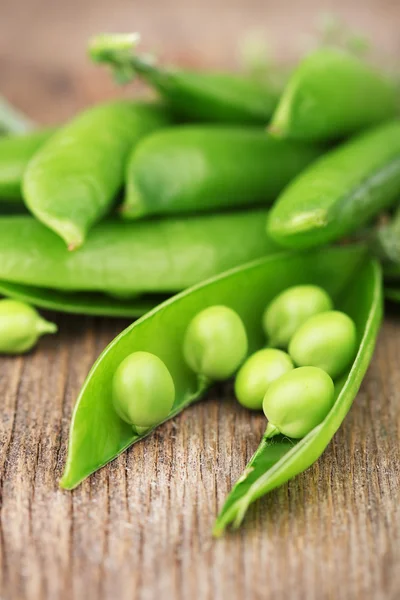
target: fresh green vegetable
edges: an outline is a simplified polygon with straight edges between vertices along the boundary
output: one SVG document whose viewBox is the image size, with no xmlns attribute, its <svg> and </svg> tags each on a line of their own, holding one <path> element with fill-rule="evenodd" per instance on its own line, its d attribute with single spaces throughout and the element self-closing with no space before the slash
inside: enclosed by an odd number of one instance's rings
<svg viewBox="0 0 400 600">
<path fill-rule="evenodd" d="M 268 343 L 272 346 L 287 347 L 291 338 L 295 332 L 307 319 L 315 314 L 331 310 L 333 307 L 332 301 L 328 294 L 324 290 L 317 286 L 313 285 L 305 285 L 288 288 L 281 293 L 267 306 L 263 316 L 263 326 L 267 337 Z"/>
<path fill-rule="evenodd" d="M 184 337 L 183 352 L 186 363 L 200 378 L 213 381 L 225 380 L 232 376 L 246 357 L 248 346 L 246 330 L 240 316 L 233 310 L 226 306 L 217 305 L 209 307 L 199 312 L 190 322 Z"/>
<path fill-rule="evenodd" d="M 133 151 L 127 167 L 127 191 L 122 210 L 125 217 L 135 218 L 151 214 L 202 211 L 230 207 L 271 203 L 288 182 L 299 173 L 321 153 L 319 149 L 299 143 L 274 139 L 261 130 L 240 127 L 200 126 L 191 125 L 171 128 L 152 134 L 140 143 Z"/>
<path fill-rule="evenodd" d="M 136 54 L 135 49 L 139 36 L 132 34 L 96 36 L 90 41 L 89 52 L 91 57 L 95 62 L 108 64 L 114 71 L 118 81 L 125 83 L 139 76 L 156 89 L 174 112 L 180 117 L 190 120 L 214 122 L 246 124 L 267 124 L 278 101 L 278 91 L 269 83 L 260 82 L 249 76 L 231 73 L 182 71 L 175 68 L 164 68 L 156 65 L 150 56 Z"/>
<path fill-rule="evenodd" d="M 135 433 L 140 434 L 145 433 L 148 429 L 157 425 L 168 417 L 174 403 L 175 393 L 174 383 L 170 373 L 162 360 L 156 355 L 146 352 L 139 351 L 131 354 L 124 359 L 118 367 L 113 378 L 112 390 L 113 406 L 120 418 L 127 423 L 133 426 Z"/>
<path fill-rule="evenodd" d="M 144 314 L 166 299 L 166 296 L 161 294 L 144 294 L 125 299 L 117 299 L 107 294 L 95 292 L 68 292 L 18 284 L 0 281 L 0 295 L 19 300 L 44 309 L 60 312 L 114 317 L 138 317 Z"/>
<path fill-rule="evenodd" d="M 290 78 L 277 107 L 272 120 L 270 129 L 278 136 L 304 140 L 326 140 L 340 138 L 389 119 L 397 113 L 397 96 L 395 85 L 386 77 L 355 56 L 342 50 L 330 48 L 323 48 L 317 50 L 303 60 Z"/>
<path fill-rule="evenodd" d="M 236 519 L 240 509 L 244 509 L 242 516 L 250 502 L 264 493 L 264 481 L 268 491 L 305 469 L 319 457 L 347 413 L 356 394 L 370 360 L 381 317 L 381 283 L 379 267 L 368 259 L 363 247 L 344 247 L 319 251 L 315 254 L 281 254 L 260 259 L 229 271 L 180 294 L 164 303 L 137 321 L 120 334 L 105 350 L 91 370 L 76 404 L 72 421 L 67 462 L 61 485 L 68 489 L 75 487 L 87 476 L 117 456 L 133 443 L 144 437 L 133 434 L 132 428 L 116 415 L 112 405 L 112 381 L 116 368 L 130 353 L 140 351 L 151 352 L 164 361 L 174 381 L 176 393 L 174 405 L 168 417 L 173 417 L 200 397 L 205 391 L 204 383 L 186 364 L 183 354 L 184 337 L 189 324 L 198 313 L 208 307 L 216 305 L 226 306 L 237 312 L 245 325 L 250 353 L 263 348 L 264 340 L 261 324 L 265 304 L 286 288 L 296 285 L 311 284 L 323 287 L 341 310 L 345 310 L 355 320 L 359 337 L 359 349 L 351 370 L 336 389 L 336 404 L 325 422 L 295 447 L 295 441 L 277 437 L 263 444 L 260 459 L 246 481 L 235 493 L 217 524 L 215 532 L 220 533 L 228 523 Z M 271 480 L 270 467 L 275 476 Z"/>
<path fill-rule="evenodd" d="M 19 354 L 24 353 L 32 349 L 38 341 L 39 337 L 47 333 L 55 333 L 57 329 L 56 325 L 45 320 L 40 316 L 34 308 L 22 302 L 8 299 L 4 299 L 0 301 L 0 353 L 5 354 Z"/>
<path fill-rule="evenodd" d="M 21 135 L 10 135 L 0 138 L 0 198 L 8 201 L 15 200 L 20 201 L 22 198 L 22 188 L 21 190 L 23 176 L 29 162 L 38 150 L 50 137 L 55 131 L 51 129 L 45 129 L 32 132 Z"/>
<path fill-rule="evenodd" d="M 334 403 L 334 384 L 330 376 L 322 369 L 312 366 L 304 366 L 295 369 L 283 375 L 269 386 L 263 400 L 263 411 L 269 422 L 265 434 L 266 439 L 282 434 L 295 439 L 303 438 L 326 418 Z"/>
<path fill-rule="evenodd" d="M 263 221 L 268 213 L 264 210 L 241 212 L 205 216 L 192 219 L 187 218 L 131 223 L 111 220 L 100 223 L 89 234 L 86 244 L 76 253 L 68 252 L 59 237 L 31 217 L 0 217 L 0 281 L 66 291 L 92 291 L 117 294 L 168 293 L 181 290 L 208 277 L 249 260 L 276 252 L 276 247 L 265 235 Z"/>
<path fill-rule="evenodd" d="M 236 377 L 235 384 L 235 395 L 241 405 L 252 410 L 261 410 L 265 394 L 270 384 L 275 380 L 294 368 L 292 360 L 287 353 L 277 349 L 267 348 L 258 351 L 249 357 L 240 369 Z"/>
<path fill-rule="evenodd" d="M 354 231 L 385 209 L 397 202 L 400 194 L 400 121 L 393 121 L 357 137 L 331 151 L 311 165 L 286 188 L 278 199 L 269 216 L 267 228 L 269 235 L 283 246 L 291 248 L 306 248 L 320 245 L 340 238 Z"/>
<path fill-rule="evenodd" d="M 297 366 L 314 366 L 324 370 L 334 379 L 343 373 L 353 359 L 356 352 L 357 334 L 354 322 L 348 315 L 339 311 L 330 311 L 312 316 L 299 327 L 290 342 L 289 347 L 289 354 Z"/>
<path fill-rule="evenodd" d="M 29 119 L 13 106 L 4 98 L 0 96 L 0 135 L 9 134 L 23 134 L 28 132 L 33 129 L 34 125 Z"/>
<path fill-rule="evenodd" d="M 168 118 L 162 107 L 125 101 L 119 101 L 90 108 L 63 127 L 38 151 L 25 172 L 23 187 L 25 201 L 34 216 L 58 234 L 66 243 L 71 250 L 82 245 L 90 228 L 105 215 L 109 212 L 118 192 L 122 186 L 127 158 L 132 147 L 139 139 L 153 130 L 166 125 Z"/>
<path fill-rule="evenodd" d="M 335 386 L 335 395 L 333 407 L 324 420 L 300 441 L 283 436 L 277 436 L 270 439 L 264 436 L 257 450 L 226 500 L 214 527 L 214 535 L 220 536 L 229 524 L 233 523 L 234 527 L 238 527 L 251 503 L 311 466 L 320 456 L 340 426 L 352 404 L 371 359 L 382 316 L 382 285 L 379 264 L 369 259 L 361 263 L 354 260 L 357 252 L 354 248 L 339 248 L 328 250 L 320 250 L 316 255 L 309 255 L 308 262 L 306 258 L 293 257 L 288 259 L 291 281 L 280 289 L 299 283 L 300 274 L 294 272 L 294 268 L 302 269 L 297 261 L 302 260 L 309 266 L 311 262 L 315 272 L 303 274 L 303 283 L 310 282 L 326 289 L 338 307 L 349 315 L 355 322 L 358 335 L 358 349 L 353 363 Z M 276 263 L 283 259 L 277 257 L 269 260 Z M 282 271 L 278 277 L 281 284 L 283 275 Z M 272 294 L 278 293 L 276 287 Z M 94 370 L 92 378 L 97 374 Z"/>
</svg>

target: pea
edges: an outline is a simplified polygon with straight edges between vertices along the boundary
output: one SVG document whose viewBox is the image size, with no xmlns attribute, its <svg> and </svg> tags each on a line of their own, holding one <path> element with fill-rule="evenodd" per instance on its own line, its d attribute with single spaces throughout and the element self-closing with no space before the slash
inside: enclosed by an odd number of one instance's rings
<svg viewBox="0 0 400 600">
<path fill-rule="evenodd" d="M 300 286 L 294 286 L 287 289 L 274 298 L 265 311 L 263 317 L 263 326 L 269 342 L 272 346 L 286 347 L 296 330 L 310 317 L 315 314 L 331 310 L 334 307 L 332 301 L 328 294 L 321 288 L 315 285 L 302 285 Z"/>
<path fill-rule="evenodd" d="M 335 311 L 329 311 L 310 318 L 297 330 L 289 344 L 289 353 L 296 365 L 301 366 L 311 365 L 323 369 L 333 378 L 341 375 L 354 357 L 356 351 L 357 337 L 356 327 L 353 320 L 343 312 Z"/>
<path fill-rule="evenodd" d="M 260 350 L 249 357 L 240 369 L 236 377 L 235 386 L 235 394 L 240 404 L 252 410 L 261 410 L 265 394 L 267 389 L 271 383 L 285 373 L 293 369 L 293 363 L 288 354 L 280 350 L 272 349 L 269 348 Z"/>
<path fill-rule="evenodd" d="M 272 437 L 280 433 L 296 439 L 303 437 L 323 421 L 334 404 L 334 385 L 330 376 L 322 369 L 312 366 L 308 366 L 295 369 L 283 375 L 269 386 L 263 401 L 263 411 L 269 421 L 265 437 Z"/>
<path fill-rule="evenodd" d="M 113 405 L 120 418 L 133 426 L 137 433 L 141 434 L 166 419 L 172 408 L 175 397 L 175 387 L 171 374 L 162 360 L 157 356 L 148 352 L 138 351 L 129 355 L 121 362 L 114 375 L 112 385 L 113 392 L 112 397 Z"/>
<path fill-rule="evenodd" d="M 185 333 L 183 348 L 185 360 L 189 367 L 197 374 L 211 380 L 225 380 L 232 376 L 241 364 L 247 353 L 248 346 L 246 330 L 240 316 L 233 310 L 225 306 L 212 306 L 201 311 L 192 319 Z"/>
<path fill-rule="evenodd" d="M 0 353 L 9 354 L 18 354 L 27 352 L 36 344 L 40 336 L 47 333 L 54 333 L 58 330 L 56 325 L 43 319 L 34 308 L 23 302 L 8 299 L 4 299 L 0 301 Z"/>
</svg>

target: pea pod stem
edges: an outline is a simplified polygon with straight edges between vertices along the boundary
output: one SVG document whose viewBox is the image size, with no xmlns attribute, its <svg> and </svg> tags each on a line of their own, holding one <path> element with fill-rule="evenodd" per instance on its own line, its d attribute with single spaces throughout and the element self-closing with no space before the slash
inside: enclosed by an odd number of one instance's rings
<svg viewBox="0 0 400 600">
<path fill-rule="evenodd" d="M 264 435 L 265 440 L 273 437 L 277 435 L 279 435 L 280 431 L 279 430 L 276 426 L 269 422 Z"/>
</svg>

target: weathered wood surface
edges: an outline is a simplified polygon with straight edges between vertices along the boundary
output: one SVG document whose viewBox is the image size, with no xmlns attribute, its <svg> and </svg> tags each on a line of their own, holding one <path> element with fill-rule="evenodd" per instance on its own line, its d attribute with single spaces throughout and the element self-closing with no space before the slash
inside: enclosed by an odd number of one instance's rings
<svg viewBox="0 0 400 600">
<path fill-rule="evenodd" d="M 71 493 L 57 489 L 65 457 L 68 430 L 73 404 L 89 368 L 104 346 L 127 324 L 123 321 L 57 316 L 60 335 L 44 338 L 35 352 L 24 358 L 0 358 L 0 493 L 0 600 L 150 600 L 301 599 L 308 600 L 375 599 L 396 600 L 400 595 L 399 415 L 400 411 L 400 312 L 393 310 L 388 314 L 370 369 L 355 404 L 339 433 L 316 466 L 253 506 L 242 530 L 215 542 L 210 536 L 211 524 L 226 495 L 256 447 L 264 426 L 262 417 L 250 415 L 233 401 L 232 390 L 220 387 L 206 402 L 197 405 L 161 428 L 145 442 L 138 444 Z M 104 29 L 126 29 L 129 15 L 132 27 L 141 27 L 173 57 L 192 61 L 230 63 L 228 54 L 240 29 L 272 22 L 275 28 L 265 26 L 290 54 L 297 50 L 285 28 L 307 24 L 318 2 L 281 4 L 245 2 L 215 3 L 154 2 L 154 6 L 135 9 L 123 1 L 54 3 L 27 0 L 0 8 L 0 90 L 35 117 L 48 122 L 64 118 L 80 106 L 115 93 L 106 76 L 85 65 L 80 48 L 89 33 Z M 395 53 L 400 12 L 397 2 L 341 2 L 351 19 L 376 31 L 376 37 Z M 209 22 L 211 4 L 216 12 Z"/>
</svg>

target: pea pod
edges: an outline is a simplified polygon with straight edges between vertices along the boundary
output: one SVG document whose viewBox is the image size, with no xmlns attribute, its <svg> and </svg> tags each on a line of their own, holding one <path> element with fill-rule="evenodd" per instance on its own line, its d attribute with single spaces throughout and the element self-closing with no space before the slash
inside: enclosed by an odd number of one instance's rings
<svg viewBox="0 0 400 600">
<path fill-rule="evenodd" d="M 260 82 L 249 76 L 232 73 L 182 71 L 176 68 L 165 68 L 157 66 L 148 56 L 136 54 L 135 49 L 138 38 L 135 34 L 123 35 L 101 35 L 93 38 L 90 43 L 89 52 L 93 61 L 110 65 L 114 71 L 119 81 L 126 83 L 138 75 L 157 90 L 173 111 L 182 118 L 199 121 L 247 124 L 264 124 L 268 122 L 276 105 L 279 93 L 275 86 L 268 82 Z"/>
<path fill-rule="evenodd" d="M 0 135 L 9 134 L 23 134 L 28 132 L 33 129 L 34 125 L 30 120 L 4 98 L 0 96 Z"/>
<path fill-rule="evenodd" d="M 340 138 L 377 124 L 394 116 L 397 111 L 397 96 L 395 86 L 383 75 L 355 56 L 338 49 L 323 48 L 316 51 L 304 59 L 292 75 L 282 95 L 271 122 L 271 131 L 282 137 L 306 140 L 326 140 Z"/>
<path fill-rule="evenodd" d="M 320 154 L 320 150 L 305 144 L 274 139 L 261 130 L 237 127 L 205 126 L 182 126 L 156 132 L 145 139 L 133 151 L 127 167 L 127 191 L 122 210 L 125 217 L 135 218 L 151 214 L 163 214 L 211 210 L 222 208 L 267 203 L 274 200 L 283 187 Z"/>
<path fill-rule="evenodd" d="M 175 402 L 167 418 L 172 418 L 202 396 L 205 390 L 203 381 L 187 366 L 183 353 L 184 338 L 189 324 L 198 313 L 210 306 L 221 305 L 232 309 L 240 316 L 246 328 L 250 354 L 265 345 L 261 324 L 263 312 L 267 303 L 289 286 L 311 283 L 323 287 L 339 306 L 354 316 L 359 334 L 359 347 L 357 356 L 350 372 L 346 374 L 341 393 L 338 388 L 335 406 L 322 425 L 310 433 L 310 443 L 305 439 L 297 443 L 279 436 L 262 445 L 259 451 L 253 479 L 251 468 L 246 485 L 235 492 L 217 524 L 215 533 L 221 533 L 226 525 L 237 518 L 240 511 L 242 515 L 253 498 L 251 494 L 242 498 L 240 489 L 248 491 L 249 483 L 270 478 L 270 471 L 276 474 L 269 488 L 275 487 L 306 468 L 319 457 L 350 408 L 371 357 L 381 315 L 381 287 L 379 267 L 368 259 L 364 249 L 360 247 L 325 249 L 317 253 L 295 254 L 283 253 L 240 266 L 182 293 L 159 306 L 126 329 L 106 348 L 93 367 L 83 387 L 75 407 L 71 425 L 67 462 L 61 482 L 62 488 L 71 489 L 92 473 L 116 457 L 132 444 L 145 437 L 132 432 L 132 427 L 119 418 L 112 405 L 112 384 L 115 371 L 127 356 L 137 351 L 153 353 L 163 360 L 173 379 L 175 387 Z"/>
<path fill-rule="evenodd" d="M 400 121 L 396 120 L 364 133 L 331 151 L 311 165 L 290 184 L 279 197 L 268 218 L 267 231 L 276 242 L 285 247 L 292 248 L 307 248 L 324 244 L 342 237 L 354 231 L 385 209 L 397 202 L 400 194 Z"/>
<path fill-rule="evenodd" d="M 380 269 L 378 263 L 369 260 L 353 272 L 353 276 L 346 289 L 345 293 L 333 294 L 339 306 L 353 318 L 356 323 L 359 337 L 357 354 L 351 366 L 335 386 L 334 405 L 324 420 L 300 440 L 280 436 L 269 439 L 267 430 L 258 448 L 226 500 L 215 523 L 213 531 L 215 536 L 220 536 L 229 524 L 238 527 L 241 523 L 250 504 L 311 466 L 323 452 L 340 426 L 350 408 L 359 388 L 372 356 L 382 316 L 382 289 Z M 330 274 L 335 279 L 338 273 L 334 271 Z M 329 290 L 325 282 L 321 284 Z"/>
<path fill-rule="evenodd" d="M 144 314 L 167 298 L 164 294 L 145 294 L 131 297 L 125 300 L 114 298 L 104 293 L 88 292 L 68 292 L 0 281 L 0 295 L 27 303 L 40 308 L 48 310 L 73 314 L 82 314 L 99 316 L 136 318 Z"/>
<path fill-rule="evenodd" d="M 22 188 L 21 190 L 23 176 L 29 162 L 42 145 L 47 141 L 54 132 L 52 129 L 44 129 L 20 135 L 9 135 L 0 139 L 0 198 L 8 201 L 12 200 L 19 203 L 22 199 Z"/>
<path fill-rule="evenodd" d="M 86 244 L 76 253 L 68 252 L 60 238 L 30 216 L 0 217 L 0 280 L 7 282 L 57 290 L 102 292 L 127 297 L 137 294 L 150 293 L 171 293 L 181 290 L 210 276 L 247 261 L 276 251 L 276 245 L 265 236 L 264 223 L 267 213 L 266 209 L 252 211 L 209 215 L 192 219 L 185 218 L 134 223 L 125 223 L 118 220 L 111 220 L 100 223 L 90 232 Z"/>
<path fill-rule="evenodd" d="M 117 193 L 122 186 L 125 166 L 128 155 L 133 145 L 144 135 L 168 122 L 168 118 L 163 108 L 151 105 L 120 101 L 90 108 L 63 127 L 38 151 L 26 170 L 23 185 L 24 196 L 27 206 L 34 216 L 59 235 L 71 250 L 82 245 L 90 228 L 106 214 L 110 211 Z"/>
</svg>

